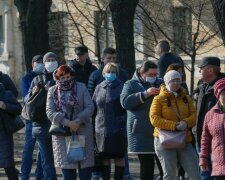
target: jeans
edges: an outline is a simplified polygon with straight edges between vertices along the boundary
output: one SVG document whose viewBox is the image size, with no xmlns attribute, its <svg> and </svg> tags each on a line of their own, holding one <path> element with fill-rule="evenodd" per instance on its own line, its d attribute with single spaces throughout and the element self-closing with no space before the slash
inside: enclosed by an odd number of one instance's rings
<svg viewBox="0 0 225 180">
<path fill-rule="evenodd" d="M 210 164 L 209 169 L 209 171 L 201 171 L 200 169 L 200 175 L 202 179 L 203 180 L 211 180 L 215 179 L 211 176 L 212 168 Z M 196 149 L 199 155 L 200 151 L 199 146 L 196 142 Z M 209 162 L 211 162 L 210 160 Z"/>
<path fill-rule="evenodd" d="M 43 170 L 44 180 L 57 180 L 55 167 L 54 164 L 53 150 L 52 145 L 52 139 L 50 138 L 37 138 L 38 147 L 41 155 L 42 162 L 42 166 Z"/>
<path fill-rule="evenodd" d="M 26 120 L 25 140 L 25 144 L 24 144 L 22 157 L 21 172 L 21 179 L 24 180 L 29 180 L 30 176 L 30 174 L 32 166 L 33 154 L 34 148 L 36 141 L 36 139 L 32 137 L 32 123 L 28 120 Z M 40 153 L 38 150 L 37 159 L 37 167 L 35 173 L 36 179 L 39 180 L 43 179 L 43 172 L 41 164 L 41 158 Z"/>
<path fill-rule="evenodd" d="M 138 156 L 140 163 L 140 180 L 152 180 L 154 179 L 154 175 L 155 155 L 153 154 L 138 154 Z"/>
<path fill-rule="evenodd" d="M 76 180 L 77 175 L 76 170 L 77 169 L 62 169 L 62 174 L 63 180 Z M 91 169 L 91 167 L 86 167 L 88 168 L 83 168 L 79 169 L 79 172 L 80 180 L 91 180 L 92 167 Z"/>
<path fill-rule="evenodd" d="M 159 141 L 159 138 L 156 137 L 154 143 L 156 153 L 161 163 L 163 170 L 164 173 L 163 180 L 172 180 L 176 179 L 176 174 L 177 164 L 178 160 L 179 162 L 186 172 L 191 180 L 201 180 L 200 173 L 199 175 L 198 159 L 197 154 L 190 142 L 184 148 L 178 149 L 166 149 L 162 147 Z"/>
</svg>

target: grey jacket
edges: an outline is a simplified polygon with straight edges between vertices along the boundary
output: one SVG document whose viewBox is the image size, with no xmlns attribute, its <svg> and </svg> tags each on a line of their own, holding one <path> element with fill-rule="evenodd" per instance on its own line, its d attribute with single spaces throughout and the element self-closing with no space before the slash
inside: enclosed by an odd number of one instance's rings
<svg viewBox="0 0 225 180">
<path fill-rule="evenodd" d="M 91 98 L 85 85 L 82 83 L 77 82 L 76 84 L 77 86 L 76 91 L 77 89 L 78 106 L 78 110 L 74 111 L 72 120 L 73 119 L 74 120 L 78 118 L 81 125 L 79 129 L 78 130 L 78 134 L 83 135 L 85 135 L 85 143 L 86 159 L 83 161 L 81 161 L 81 168 L 90 167 L 94 165 L 93 134 L 93 129 L 90 117 L 91 118 L 92 115 L 94 110 L 94 106 Z M 67 155 L 66 138 L 61 136 L 52 136 L 54 157 L 55 166 L 60 168 L 63 169 L 77 169 L 79 164 L 75 163 L 69 163 L 67 159 Z M 48 92 L 46 108 L 47 115 L 50 121 L 55 124 L 59 124 L 60 123 L 66 126 L 68 126 L 70 120 L 66 117 L 70 117 L 70 116 L 72 109 L 67 107 L 68 111 L 67 113 L 62 113 L 58 111 L 57 112 L 56 106 L 53 99 L 54 92 L 56 89 L 56 85 L 52 87 L 51 87 Z"/>
</svg>

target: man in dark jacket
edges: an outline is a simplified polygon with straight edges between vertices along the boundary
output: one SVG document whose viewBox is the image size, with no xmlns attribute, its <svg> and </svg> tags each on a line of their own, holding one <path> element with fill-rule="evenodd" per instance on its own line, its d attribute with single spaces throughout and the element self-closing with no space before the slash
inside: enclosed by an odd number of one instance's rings
<svg viewBox="0 0 225 180">
<path fill-rule="evenodd" d="M 76 59 L 68 61 L 67 64 L 76 72 L 76 76 L 75 77 L 77 81 L 82 82 L 87 86 L 89 77 L 92 72 L 97 69 L 94 65 L 92 65 L 90 58 L 89 60 L 88 52 L 88 48 L 86 46 L 82 45 L 75 48 L 76 57 L 77 55 Z"/>
<path fill-rule="evenodd" d="M 30 120 L 26 120 L 25 140 L 24 146 L 23 149 L 22 161 L 21 168 L 21 179 L 24 180 L 29 180 L 31 170 L 32 166 L 33 152 L 36 141 L 36 139 L 32 137 L 32 123 Z M 32 64 L 33 70 L 29 72 L 28 71 L 22 79 L 22 97 L 25 98 L 25 97 L 28 93 L 32 80 L 39 74 L 43 73 L 45 68 L 44 69 L 43 58 L 41 55 L 35 55 L 32 60 Z M 38 180 L 43 178 L 43 173 L 42 169 L 40 152 L 38 152 L 37 161 L 37 168 L 35 174 Z"/>
<path fill-rule="evenodd" d="M 156 53 L 160 56 L 158 64 L 159 70 L 159 77 L 162 78 L 163 78 L 168 67 L 171 64 L 177 63 L 183 66 L 184 66 L 184 63 L 182 59 L 178 56 L 173 53 L 169 52 L 170 50 L 170 46 L 168 41 L 164 40 L 163 40 L 159 42 L 156 47 Z"/>
<path fill-rule="evenodd" d="M 225 74 L 220 73 L 220 59 L 216 57 L 204 57 L 200 65 L 198 66 L 200 69 L 201 78 L 203 82 L 198 88 L 199 90 L 197 102 L 197 114 L 198 112 L 196 125 L 192 130 L 196 140 L 197 144 L 197 149 L 199 153 L 200 150 L 201 138 L 204 121 L 205 116 L 208 111 L 215 105 L 217 101 L 215 96 L 213 87 L 216 81 L 220 79 L 225 77 Z M 202 179 L 206 180 L 210 180 L 213 179 L 210 174 L 211 174 L 210 168 L 208 171 L 202 171 L 201 174 Z"/>
<path fill-rule="evenodd" d="M 103 69 L 106 64 L 109 63 L 114 63 L 118 64 L 116 50 L 114 48 L 108 47 L 110 48 L 105 48 L 103 52 L 102 58 L 102 62 L 99 67 L 99 69 L 92 72 L 89 78 L 88 85 L 88 90 L 91 96 L 92 96 L 97 85 L 101 83 L 101 82 L 105 80 L 102 74 Z M 128 76 L 126 71 L 119 67 L 119 77 L 117 78 L 121 79 L 119 80 L 125 83 L 128 79 Z"/>
</svg>

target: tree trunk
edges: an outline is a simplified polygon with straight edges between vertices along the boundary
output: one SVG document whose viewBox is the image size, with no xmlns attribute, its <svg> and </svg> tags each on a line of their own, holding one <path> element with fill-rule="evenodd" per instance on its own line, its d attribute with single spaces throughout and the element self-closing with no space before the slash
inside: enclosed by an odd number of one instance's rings
<svg viewBox="0 0 225 180">
<path fill-rule="evenodd" d="M 133 28 L 134 22 L 134 16 L 136 7 L 138 3 L 138 0 L 112 0 L 110 3 L 110 9 L 112 13 L 112 20 L 114 29 L 116 44 L 117 54 L 117 58 L 121 65 L 121 67 L 127 70 L 129 76 L 130 78 L 133 74 L 135 70 L 135 60 L 134 39 L 134 32 Z"/>
<path fill-rule="evenodd" d="M 195 52 L 193 56 L 191 56 L 191 74 L 190 89 L 190 94 L 192 94 L 194 90 L 194 85 L 195 81 L 194 83 L 195 71 L 195 61 L 196 55 Z"/>
<path fill-rule="evenodd" d="M 31 69 L 32 59 L 33 56 L 39 54 L 43 55 L 45 53 L 49 51 L 49 46 L 48 25 L 48 13 L 49 13 L 52 2 L 51 0 L 15 0 L 14 2 L 17 7 L 18 10 L 20 15 L 20 27 L 22 32 L 24 51 L 24 53 L 26 69 L 29 70 Z"/>
<path fill-rule="evenodd" d="M 220 30 L 224 45 L 225 45 L 225 1 L 223 0 L 211 0 L 211 2 L 213 7 L 213 11 Z"/>
</svg>

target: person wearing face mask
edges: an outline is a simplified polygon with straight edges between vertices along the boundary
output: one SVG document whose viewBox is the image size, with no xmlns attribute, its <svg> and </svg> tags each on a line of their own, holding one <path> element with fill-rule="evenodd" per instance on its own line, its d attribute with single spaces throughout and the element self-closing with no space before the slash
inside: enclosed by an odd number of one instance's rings
<svg viewBox="0 0 225 180">
<path fill-rule="evenodd" d="M 90 119 L 92 115 L 94 110 L 94 106 L 91 98 L 86 87 L 83 83 L 77 82 L 75 79 L 76 74 L 69 66 L 65 65 L 61 65 L 54 73 L 54 78 L 56 82 L 56 85 L 50 88 L 48 92 L 46 108 L 48 119 L 54 124 L 61 124 L 70 128 L 71 132 L 74 134 L 85 135 L 85 149 L 86 159 L 79 162 L 73 163 L 69 162 L 67 155 L 66 137 L 52 135 L 53 144 L 54 158 L 55 166 L 61 169 L 62 171 L 63 180 L 77 180 L 77 174 L 76 170 L 80 169 L 79 172 L 80 180 L 91 180 L 92 166 L 94 165 L 94 161 L 93 128 Z"/>
<path fill-rule="evenodd" d="M 49 129 L 51 125 L 51 123 L 47 117 L 46 115 L 46 119 L 44 119 L 40 122 L 32 122 L 32 136 L 37 139 L 36 140 L 38 144 L 38 149 L 40 152 L 41 157 L 42 161 L 42 165 L 44 178 L 46 180 L 55 180 L 57 179 L 56 175 L 56 171 L 54 166 L 54 162 L 52 146 L 52 141 L 51 136 L 49 133 Z M 45 68 L 44 73 L 39 75 L 34 78 L 29 89 L 28 93 L 25 98 L 25 103 L 31 95 L 38 91 L 39 91 L 40 85 L 44 86 L 45 91 L 49 91 L 48 90 L 51 86 L 55 85 L 55 82 L 53 78 L 53 73 L 58 67 L 57 55 L 53 52 L 49 52 L 44 55 L 43 59 L 44 65 Z M 43 104 L 44 107 L 47 104 Z M 46 95 L 46 100 L 47 98 L 47 93 Z M 42 112 L 45 113 L 47 112 Z"/>
<path fill-rule="evenodd" d="M 26 121 L 25 140 L 22 157 L 21 170 L 21 179 L 24 180 L 29 180 L 31 169 L 32 168 L 33 152 L 36 141 L 36 139 L 32 137 L 32 123 L 28 118 Z M 32 81 L 38 74 L 42 74 L 44 71 L 43 56 L 39 55 L 35 55 L 32 60 L 32 64 L 33 70 L 26 73 L 26 74 L 22 79 L 22 96 L 24 99 L 27 94 L 30 87 Z M 38 150 L 37 161 L 37 167 L 35 173 L 35 177 L 36 175 L 37 179 L 42 179 L 43 177 L 43 172 L 41 162 L 41 158 L 40 153 Z"/>
<path fill-rule="evenodd" d="M 92 72 L 89 78 L 88 85 L 88 90 L 91 96 L 92 96 L 97 85 L 101 83 L 101 82 L 105 80 L 105 79 L 102 74 L 103 69 L 106 64 L 109 63 L 114 63 L 118 64 L 117 58 L 117 54 L 115 49 L 110 47 L 106 48 L 105 48 L 102 54 L 102 62 L 99 66 L 99 69 L 96 70 Z M 121 81 L 125 83 L 128 79 L 128 76 L 126 71 L 119 66 L 119 73 L 118 77 Z"/>
<path fill-rule="evenodd" d="M 190 97 L 186 95 L 185 90 L 181 86 L 181 77 L 180 73 L 174 70 L 171 70 L 165 74 L 164 79 L 165 85 L 160 86 L 160 94 L 155 97 L 150 108 L 150 120 L 152 124 L 155 128 L 154 133 L 155 138 L 154 143 L 156 153 L 161 163 L 163 170 L 164 175 L 163 178 L 165 180 L 172 180 L 176 179 L 176 174 L 177 164 L 178 158 L 181 165 L 187 173 L 191 180 L 201 180 L 200 174 L 198 168 L 198 159 L 197 154 L 194 148 L 191 143 L 192 140 L 191 129 L 195 124 L 196 116 L 197 114 L 193 103 Z M 159 129 L 167 131 L 186 131 L 186 145 L 182 148 L 174 148 L 168 149 L 161 144 L 159 140 Z"/>
<path fill-rule="evenodd" d="M 159 162 L 155 155 L 154 144 L 153 132 L 154 128 L 149 122 L 149 109 L 152 103 L 154 97 L 159 94 L 159 88 L 163 81 L 163 80 L 157 77 L 157 66 L 154 62 L 150 61 L 145 61 L 135 72 L 132 79 L 125 82 L 120 98 L 121 103 L 123 107 L 127 110 L 127 124 L 128 146 L 128 153 L 133 154 L 137 154 L 140 162 L 140 180 L 154 180 L 154 161 L 156 158 L 156 161 Z M 161 167 L 159 163 L 158 166 Z"/>
<path fill-rule="evenodd" d="M 93 118 L 95 127 L 95 134 L 96 142 L 99 153 L 99 158 L 103 161 L 102 174 L 102 180 L 110 180 L 111 163 L 111 159 L 114 159 L 115 167 L 114 180 L 123 180 L 125 162 L 124 161 L 124 156 L 127 150 L 126 124 L 126 110 L 121 106 L 120 101 L 120 95 L 122 91 L 123 84 L 118 78 L 118 72 L 119 74 L 118 66 L 114 63 L 107 63 L 104 68 L 102 73 L 105 80 L 97 86 L 94 92 L 93 99 L 95 106 L 95 110 L 96 112 Z"/>
</svg>

